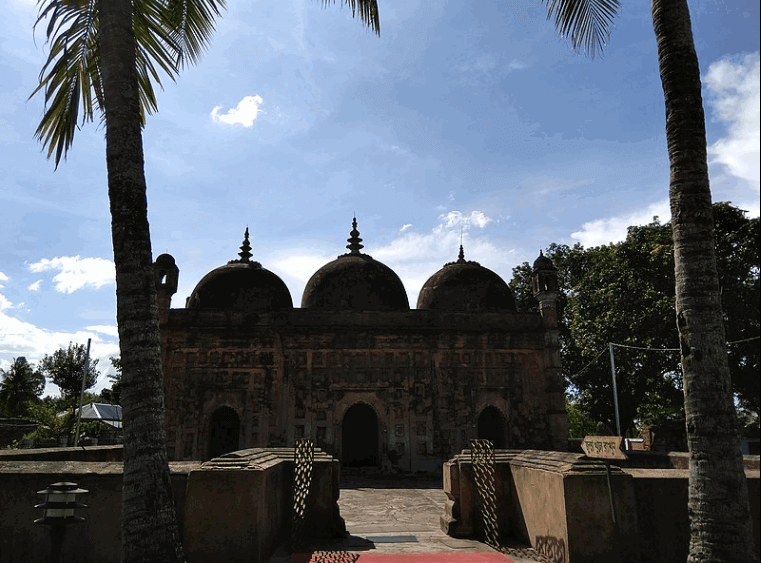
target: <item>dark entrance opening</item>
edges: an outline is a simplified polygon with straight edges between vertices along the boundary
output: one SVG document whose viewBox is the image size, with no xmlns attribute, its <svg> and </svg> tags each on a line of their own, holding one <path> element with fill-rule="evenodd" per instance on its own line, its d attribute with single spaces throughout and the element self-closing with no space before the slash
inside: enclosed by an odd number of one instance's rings
<svg viewBox="0 0 761 563">
<path fill-rule="evenodd" d="M 344 465 L 350 467 L 378 466 L 378 420 L 374 411 L 369 405 L 358 403 L 349 408 L 344 416 L 342 428 L 342 460 Z"/>
<path fill-rule="evenodd" d="M 505 448 L 505 421 L 503 416 L 497 408 L 492 406 L 487 406 L 481 413 L 478 419 L 478 425 L 477 430 L 479 439 L 487 439 L 493 442 L 495 449 Z"/>
<path fill-rule="evenodd" d="M 230 407 L 225 406 L 219 408 L 212 414 L 210 426 L 210 438 L 209 457 L 214 458 L 239 449 L 240 420 L 238 415 L 235 410 Z"/>
</svg>

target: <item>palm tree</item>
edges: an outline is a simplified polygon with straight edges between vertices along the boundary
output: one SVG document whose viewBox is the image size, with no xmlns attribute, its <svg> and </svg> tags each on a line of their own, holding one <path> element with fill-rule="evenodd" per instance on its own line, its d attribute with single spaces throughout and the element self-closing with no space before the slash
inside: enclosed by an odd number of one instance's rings
<svg viewBox="0 0 761 563">
<path fill-rule="evenodd" d="M 690 531 L 689 563 L 744 562 L 758 561 L 752 534 L 748 493 L 739 445 L 739 435 L 728 366 L 715 255 L 712 208 L 707 163 L 707 147 L 699 68 L 686 0 L 652 0 L 653 23 L 658 47 L 660 72 L 666 107 L 666 130 L 671 169 L 670 190 L 676 281 L 676 317 L 679 332 L 683 375 L 687 432 L 690 455 L 689 497 Z M 592 55 L 604 46 L 612 20 L 619 7 L 618 0 L 546 0 L 549 18 L 553 18 L 560 35 L 571 39 L 574 48 L 581 48 Z"/>
<path fill-rule="evenodd" d="M 112 239 L 116 272 L 117 318 L 123 372 L 124 470 L 122 505 L 122 562 L 184 561 L 173 502 L 168 465 L 158 320 L 147 209 L 142 140 L 144 114 L 157 108 L 151 81 L 159 82 L 157 67 L 173 79 L 186 63 L 196 61 L 211 38 L 215 20 L 224 6 L 224 0 L 40 0 L 38 24 L 48 19 L 46 31 L 50 52 L 40 75 L 40 84 L 33 94 L 44 89 L 47 108 L 36 133 L 58 164 L 70 148 L 78 124 L 80 104 L 83 112 L 82 121 L 91 121 L 96 112 L 105 118 L 108 189 L 112 222 Z M 345 0 L 367 25 L 379 33 L 378 9 L 376 0 Z"/>
<path fill-rule="evenodd" d="M 43 393 L 45 385 L 45 376 L 28 362 L 25 357 L 15 358 L 7 370 L 0 369 L 0 412 L 12 417 L 28 415 L 29 405 L 40 401 L 39 396 Z"/>
</svg>

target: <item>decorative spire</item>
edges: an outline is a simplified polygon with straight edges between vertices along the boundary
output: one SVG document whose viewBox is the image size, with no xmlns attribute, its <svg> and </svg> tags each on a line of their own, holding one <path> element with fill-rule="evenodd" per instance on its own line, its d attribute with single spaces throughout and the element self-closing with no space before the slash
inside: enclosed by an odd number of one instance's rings
<svg viewBox="0 0 761 563">
<path fill-rule="evenodd" d="M 357 229 L 357 221 L 355 216 L 352 222 L 352 229 L 350 233 L 350 238 L 346 240 L 351 243 L 345 247 L 350 250 L 349 254 L 354 255 L 359 255 L 361 254 L 360 250 L 364 247 L 361 243 L 362 240 L 359 236 L 359 232 Z"/>
<path fill-rule="evenodd" d="M 462 243 L 461 245 L 460 243 L 459 252 L 457 263 L 465 263 L 464 251 Z"/>
<path fill-rule="evenodd" d="M 445 267 L 448 266 L 467 264 L 478 266 L 481 266 L 478 262 L 465 259 L 464 252 L 464 248 L 461 240 L 461 243 L 459 247 L 458 260 L 444 264 Z"/>
<path fill-rule="evenodd" d="M 240 256 L 240 260 L 237 262 L 245 263 L 249 263 L 252 256 L 251 250 L 252 248 L 249 241 L 249 231 L 247 226 L 244 235 L 244 239 L 240 247 L 241 251 L 238 255 Z"/>
</svg>

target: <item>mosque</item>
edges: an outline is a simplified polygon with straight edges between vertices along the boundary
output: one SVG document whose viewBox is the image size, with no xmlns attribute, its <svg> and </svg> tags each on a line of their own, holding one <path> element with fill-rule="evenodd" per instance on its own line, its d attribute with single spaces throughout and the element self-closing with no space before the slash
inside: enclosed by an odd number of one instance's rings
<svg viewBox="0 0 761 563">
<path fill-rule="evenodd" d="M 179 270 L 172 255 L 162 253 L 154 263 L 160 322 L 170 460 L 203 460 L 245 448 L 292 446 L 296 439 L 308 437 L 347 466 L 369 466 L 391 471 L 433 471 L 474 438 L 491 438 L 498 447 L 565 450 L 567 432 L 556 313 L 557 273 L 551 261 L 542 255 L 534 262 L 533 287 L 540 304 L 540 313 L 517 313 L 511 289 L 496 273 L 465 257 L 461 245 L 458 260 L 446 264 L 423 284 L 415 310 L 410 308 L 405 288 L 394 271 L 364 252 L 355 218 L 345 253 L 320 268 L 307 283 L 298 309 L 282 279 L 253 259 L 247 230 L 237 259 L 212 270 L 199 281 L 183 308 L 171 308 L 171 299 L 177 288 Z"/>
</svg>

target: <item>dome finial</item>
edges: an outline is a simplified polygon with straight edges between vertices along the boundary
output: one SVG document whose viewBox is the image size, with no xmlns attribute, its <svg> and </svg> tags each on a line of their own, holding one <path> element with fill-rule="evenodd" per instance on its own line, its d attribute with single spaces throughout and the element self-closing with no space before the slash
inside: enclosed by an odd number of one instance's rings
<svg viewBox="0 0 761 563">
<path fill-rule="evenodd" d="M 239 262 L 244 263 L 249 263 L 252 256 L 251 249 L 252 248 L 249 241 L 249 230 L 247 226 L 244 235 L 244 239 L 240 247 L 241 251 L 238 255 L 241 256 Z"/>
<path fill-rule="evenodd" d="M 350 238 L 346 240 L 351 243 L 345 247 L 350 250 L 350 254 L 355 255 L 361 254 L 360 250 L 364 247 L 361 243 L 362 240 L 359 236 L 359 232 L 357 229 L 357 221 L 355 216 L 352 222 L 352 229 L 350 233 Z"/>
<path fill-rule="evenodd" d="M 460 243 L 459 252 L 457 263 L 465 263 L 464 250 L 462 243 L 461 245 Z"/>
</svg>

